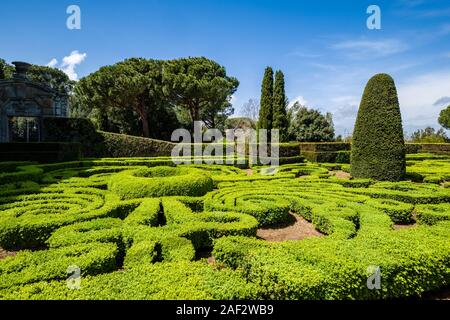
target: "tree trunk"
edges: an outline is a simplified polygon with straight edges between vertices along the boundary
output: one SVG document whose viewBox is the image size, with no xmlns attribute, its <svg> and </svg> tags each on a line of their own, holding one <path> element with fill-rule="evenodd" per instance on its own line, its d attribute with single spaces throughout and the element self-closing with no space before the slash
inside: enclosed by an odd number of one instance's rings
<svg viewBox="0 0 450 320">
<path fill-rule="evenodd" d="M 150 132 L 149 128 L 148 117 L 146 112 L 142 112 L 144 113 L 141 115 L 141 119 L 142 123 L 143 133 L 144 137 L 150 138 Z"/>
</svg>

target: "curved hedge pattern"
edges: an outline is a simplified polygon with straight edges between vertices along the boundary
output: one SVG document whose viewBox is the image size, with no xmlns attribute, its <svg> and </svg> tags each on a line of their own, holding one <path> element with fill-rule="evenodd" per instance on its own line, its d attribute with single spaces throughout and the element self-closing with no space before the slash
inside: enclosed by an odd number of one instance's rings
<svg viewBox="0 0 450 320">
<path fill-rule="evenodd" d="M 26 165 L 26 169 L 16 169 L 18 176 L 0 181 L 0 248 L 20 250 L 16 256 L 0 260 L 0 299 L 383 299 L 418 295 L 450 284 L 450 190 L 438 184 L 405 182 L 376 182 L 369 179 L 341 179 L 331 175 L 329 171 L 348 169 L 344 164 L 283 164 L 275 174 L 266 175 L 266 168 L 256 166 L 251 173 L 229 166 L 206 165 L 170 166 L 166 158 L 97 159 L 51 165 Z M 286 222 L 291 212 L 307 219 L 321 232 L 327 236 L 273 244 L 256 238 L 257 227 Z M 379 266 L 382 274 L 382 290 L 368 290 L 366 283 L 368 267 Z M 67 288 L 67 268 L 72 265 L 81 267 L 82 283 L 79 290 L 71 290 Z M 427 160 L 417 155 L 410 157 L 408 173 L 427 176 L 426 168 L 421 162 Z M 430 166 L 430 172 L 444 171 L 450 167 L 448 158 L 439 158 L 439 168 Z M 212 265 L 199 258 L 201 251 L 212 250 L 216 261 Z M 24 165 L 9 163 L 5 167 L 10 178 L 15 169 Z M 396 231 L 394 224 L 417 224 Z M 30 179 L 21 174 L 26 171 L 40 173 Z"/>
<path fill-rule="evenodd" d="M 211 178 L 200 171 L 192 168 L 180 167 L 176 168 L 170 167 L 157 167 L 155 168 L 145 168 L 127 171 L 118 174 L 111 177 L 108 187 L 110 190 L 117 194 L 123 199 L 130 199 L 148 197 L 175 196 L 175 195 L 186 196 L 202 196 L 212 190 L 213 182 Z"/>
</svg>

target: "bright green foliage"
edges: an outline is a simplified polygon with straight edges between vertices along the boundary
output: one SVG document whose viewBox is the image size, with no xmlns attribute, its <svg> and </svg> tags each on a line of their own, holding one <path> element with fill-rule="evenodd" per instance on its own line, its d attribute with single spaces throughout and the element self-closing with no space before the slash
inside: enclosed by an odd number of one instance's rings
<svg viewBox="0 0 450 320">
<path fill-rule="evenodd" d="M 371 78 L 365 88 L 354 129 L 353 138 L 351 164 L 351 172 L 354 177 L 361 178 L 370 178 L 378 180 L 397 181 L 401 180 L 405 175 L 405 148 L 401 116 L 400 111 L 396 88 L 393 80 L 388 74 L 378 74 Z"/>
<path fill-rule="evenodd" d="M 93 243 L 76 245 L 62 248 L 35 252 L 27 251 L 23 251 L 13 257 L 6 258 L 0 262 L 0 289 L 45 280 L 68 279 L 68 274 L 67 270 L 69 266 L 76 266 L 80 268 L 81 272 L 81 276 L 88 275 L 93 275 L 116 270 L 116 257 L 118 253 L 116 245 L 109 243 L 97 243 Z"/>
<path fill-rule="evenodd" d="M 416 207 L 416 217 L 419 222 L 428 225 L 435 225 L 437 222 L 445 220 L 450 220 L 450 203 L 440 203 L 442 204 L 430 205 L 420 205 Z"/>
<path fill-rule="evenodd" d="M 216 299 L 220 300 L 245 299 L 254 299 L 258 297 L 259 287 L 252 283 L 248 283 L 239 273 L 228 269 L 218 269 L 201 262 L 173 262 L 149 264 L 123 272 L 117 272 L 91 277 L 83 277 L 81 290 L 68 290 L 66 281 L 41 282 L 8 290 L 0 291 L 0 299 L 62 299 L 73 300 L 80 299 L 85 300 L 89 299 L 118 300 L 172 300 L 176 299 L 183 300 L 207 300 Z"/>
<path fill-rule="evenodd" d="M 258 129 L 265 129 L 270 130 L 272 129 L 273 111 L 273 84 L 274 86 L 273 79 L 273 70 L 270 66 L 265 69 L 264 77 L 262 83 L 260 104 L 260 108 L 258 124 Z"/>
<path fill-rule="evenodd" d="M 288 133 L 288 121 L 286 108 L 287 106 L 287 100 L 285 92 L 285 87 L 284 74 L 280 71 L 275 72 L 275 80 L 273 96 L 273 118 L 272 129 L 280 129 L 280 141 L 286 141 Z"/>
<path fill-rule="evenodd" d="M 50 248 L 64 247 L 84 243 L 100 242 L 105 243 L 111 242 L 116 243 L 119 248 L 122 246 L 121 231 L 121 219 L 106 218 L 102 219 L 98 219 L 82 222 L 59 228 L 58 230 L 54 232 L 47 242 Z"/>
<path fill-rule="evenodd" d="M 109 189 L 120 196 L 123 199 L 128 199 L 148 197 L 175 196 L 175 195 L 188 196 L 202 196 L 212 190 L 213 182 L 211 178 L 198 170 L 184 167 L 172 168 L 174 167 L 155 167 L 157 168 L 131 170 L 119 174 L 112 177 L 109 185 Z"/>
<path fill-rule="evenodd" d="M 324 164 L 301 163 L 280 166 L 278 172 L 267 175 L 268 167 L 254 167 L 251 175 L 236 167 L 215 165 L 168 166 L 168 158 L 125 158 L 91 160 L 45 165 L 6 163 L 0 165 L 5 175 L 17 174 L 17 181 L 11 178 L 0 183 L 0 246 L 7 249 L 42 249 L 36 251 L 20 250 L 16 256 L 0 260 L 0 299 L 384 299 L 415 296 L 449 285 L 450 189 L 437 184 L 404 182 L 379 182 L 369 179 L 349 179 L 332 176 L 330 170 L 348 170 L 344 164 Z M 323 236 L 304 240 L 273 243 L 255 238 L 258 227 L 287 221 L 289 212 L 307 219 Z M 428 178 L 443 174 L 450 164 L 448 156 L 417 154 L 408 157 L 408 172 Z M 186 190 L 165 179 L 186 175 L 208 177 L 216 189 L 201 196 L 192 197 L 184 195 Z M 131 176 L 130 172 L 136 173 L 142 181 L 129 188 L 126 201 L 107 189 L 109 185 Z M 72 290 L 67 287 L 67 269 L 71 265 L 81 267 L 81 290 Z M 369 290 L 366 283 L 370 266 L 380 266 L 382 283 L 382 290 Z M 174 191 L 172 196 L 142 197 L 141 192 L 154 182 L 162 189 Z M 212 249 L 216 263 L 200 258 L 200 253 Z M 28 171 L 37 173 L 30 182 L 21 174 Z M 398 231 L 393 224 L 412 224 Z"/>
</svg>

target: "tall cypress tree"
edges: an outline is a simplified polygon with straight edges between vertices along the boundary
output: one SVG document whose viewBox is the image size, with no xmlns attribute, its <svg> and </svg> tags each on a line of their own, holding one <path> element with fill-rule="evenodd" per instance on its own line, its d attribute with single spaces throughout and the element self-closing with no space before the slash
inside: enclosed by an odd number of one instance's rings
<svg viewBox="0 0 450 320">
<path fill-rule="evenodd" d="M 275 81 L 273 97 L 273 121 L 272 125 L 273 129 L 279 129 L 280 137 L 280 141 L 285 141 L 287 138 L 288 121 L 287 117 L 286 104 L 285 86 L 284 75 L 282 71 L 277 71 L 275 74 Z"/>
<path fill-rule="evenodd" d="M 265 129 L 270 130 L 272 129 L 273 109 L 273 71 L 271 67 L 266 67 L 265 72 L 262 84 L 260 106 L 260 111 L 258 125 L 258 129 Z"/>
</svg>

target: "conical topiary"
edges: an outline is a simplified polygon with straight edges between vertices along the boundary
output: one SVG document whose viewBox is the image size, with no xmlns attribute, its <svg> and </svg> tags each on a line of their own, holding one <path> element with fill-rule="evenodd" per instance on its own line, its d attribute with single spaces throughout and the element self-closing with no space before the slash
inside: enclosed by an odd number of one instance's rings
<svg viewBox="0 0 450 320">
<path fill-rule="evenodd" d="M 372 178 L 377 180 L 398 181 L 404 177 L 406 168 L 405 153 L 405 148 L 401 116 L 395 83 L 391 76 L 384 74 L 377 74 L 369 80 L 364 91 L 357 117 L 353 135 L 353 139 L 351 159 L 351 173 L 354 178 Z"/>
</svg>

